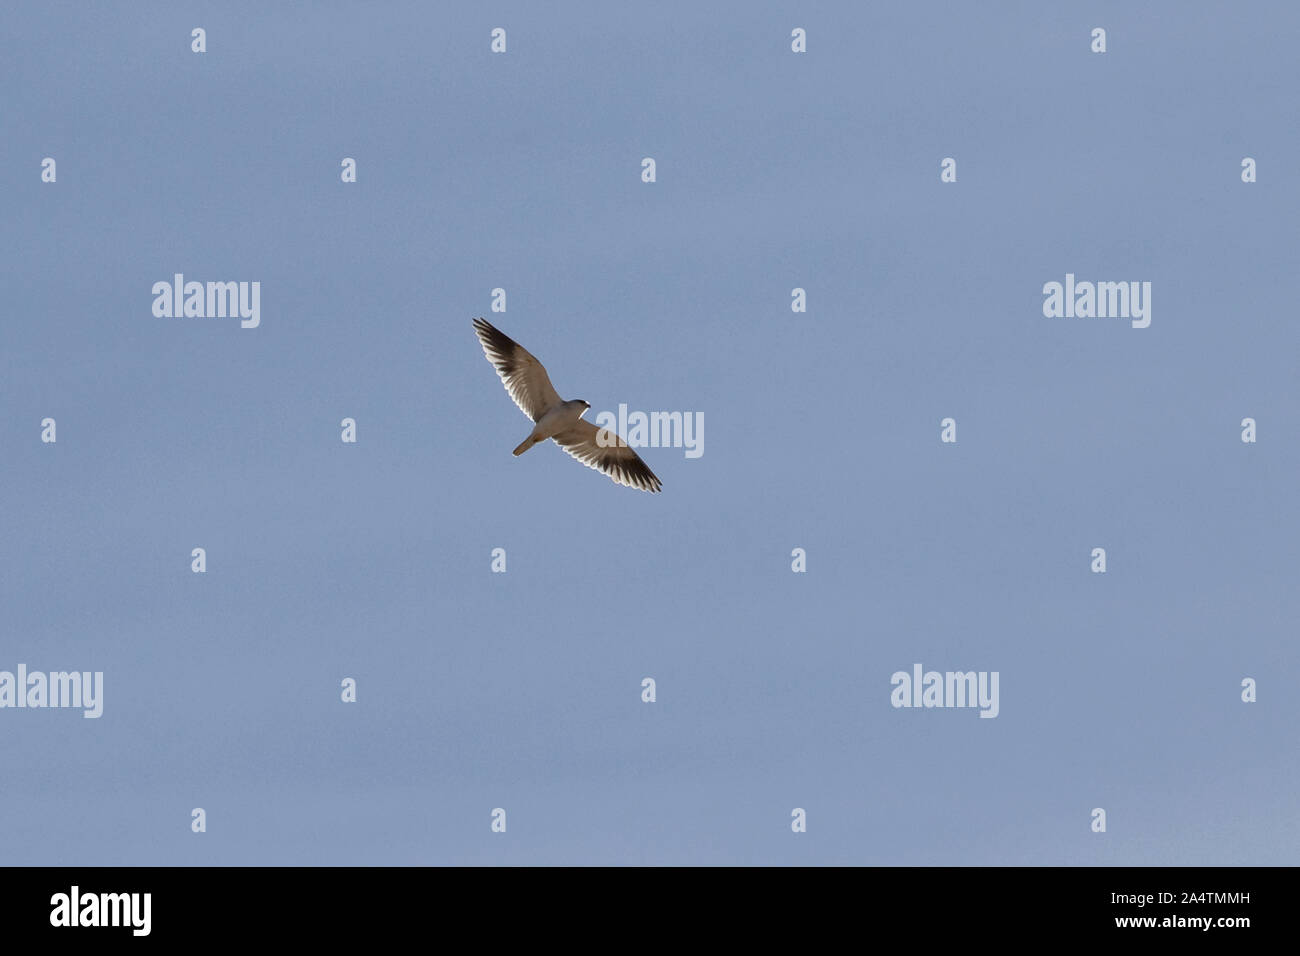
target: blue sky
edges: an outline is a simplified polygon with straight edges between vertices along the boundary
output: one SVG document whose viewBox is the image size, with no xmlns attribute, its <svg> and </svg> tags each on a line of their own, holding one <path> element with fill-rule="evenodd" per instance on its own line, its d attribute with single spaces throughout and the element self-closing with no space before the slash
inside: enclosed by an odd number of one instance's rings
<svg viewBox="0 0 1300 956">
<path fill-rule="evenodd" d="M 14 4 L 0 30 L 5 319 L 0 326 L 0 426 L 3 430 L 0 669 L 104 671 L 104 714 L 0 709 L 0 858 L 15 864 L 1288 864 L 1295 863 L 1297 467 L 1295 108 L 1300 13 L 1290 4 L 949 4 L 383 5 L 54 4 Z M 544 361 L 560 393 L 595 407 L 701 412 L 706 450 L 643 449 L 665 490 L 655 497 L 617 486 L 549 445 L 510 457 L 530 427 L 499 385 L 469 327 L 483 314 Z M 890 675 L 913 666 L 1000 672 L 1000 712 L 892 709 Z M 1152 324 L 1044 317 L 1042 286 L 1065 277 L 1152 282 Z M 260 281 L 262 323 L 153 317 L 151 285 L 178 272 L 198 281 Z M 488 53 L 491 28 L 507 29 L 508 53 Z M 1240 702 L 1241 678 L 1259 680 L 1258 703 Z M 1092 548 L 1107 548 L 1107 574 L 1089 573 Z M 939 442 L 940 419 L 957 419 L 957 444 Z M 357 159 L 358 182 L 340 183 L 341 158 Z M 489 832 L 492 808 L 507 808 L 508 832 Z M 1090 832 L 1091 808 L 1107 808 L 1108 832 Z M 1095 26 L 1108 30 L 1108 53 L 1088 51 Z M 357 703 L 339 701 L 341 678 L 358 680 Z M 1258 160 L 1259 182 L 1240 182 L 1244 156 Z M 344 416 L 358 421 L 356 445 L 338 439 Z M 790 52 L 792 28 L 807 29 L 808 53 Z M 940 183 L 939 160 L 952 156 L 959 181 Z M 791 833 L 791 808 L 807 809 L 808 832 Z M 190 573 L 193 547 L 207 549 L 207 573 Z M 190 52 L 191 28 L 207 30 L 207 53 Z M 807 549 L 808 573 L 791 573 L 793 547 Z M 57 419 L 57 444 L 39 441 L 44 417 Z M 790 312 L 793 287 L 807 289 L 808 312 Z M 190 832 L 191 808 L 206 809 L 207 833 Z M 489 572 L 495 547 L 507 549 L 508 573 Z M 1258 443 L 1239 441 L 1246 416 L 1258 420 Z M 45 156 L 57 159 L 57 183 L 39 180 Z M 656 158 L 657 182 L 640 182 L 644 156 Z M 507 312 L 489 312 L 495 287 L 507 289 Z M 657 680 L 657 702 L 641 702 L 642 678 Z"/>
</svg>

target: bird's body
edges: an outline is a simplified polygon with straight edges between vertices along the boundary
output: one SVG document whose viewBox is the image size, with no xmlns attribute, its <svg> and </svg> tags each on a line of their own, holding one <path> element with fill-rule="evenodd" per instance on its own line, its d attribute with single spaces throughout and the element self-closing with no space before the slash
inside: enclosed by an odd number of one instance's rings
<svg viewBox="0 0 1300 956">
<path fill-rule="evenodd" d="M 584 400 L 569 400 L 551 408 L 538 420 L 531 434 L 512 452 L 516 457 L 533 446 L 557 435 L 567 432 L 577 424 L 589 407 Z"/>
<path fill-rule="evenodd" d="M 604 473 L 617 483 L 652 492 L 661 491 L 662 483 L 620 436 L 608 429 L 600 428 L 581 418 L 591 406 L 583 400 L 562 400 L 552 385 L 544 367 L 524 348 L 480 317 L 472 322 L 486 356 L 496 370 L 512 399 L 536 424 L 526 439 L 515 448 L 513 454 L 519 456 L 536 444 L 551 438 L 577 460 Z"/>
</svg>

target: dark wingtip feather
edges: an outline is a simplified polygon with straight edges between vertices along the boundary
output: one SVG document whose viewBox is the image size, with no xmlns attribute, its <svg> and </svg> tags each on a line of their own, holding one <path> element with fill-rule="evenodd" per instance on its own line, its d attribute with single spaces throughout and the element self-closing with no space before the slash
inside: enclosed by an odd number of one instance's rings
<svg viewBox="0 0 1300 956">
<path fill-rule="evenodd" d="M 485 342 L 504 359 L 509 361 L 518 346 L 516 342 L 494 327 L 483 318 L 474 319 L 474 327 L 481 341 Z"/>
</svg>

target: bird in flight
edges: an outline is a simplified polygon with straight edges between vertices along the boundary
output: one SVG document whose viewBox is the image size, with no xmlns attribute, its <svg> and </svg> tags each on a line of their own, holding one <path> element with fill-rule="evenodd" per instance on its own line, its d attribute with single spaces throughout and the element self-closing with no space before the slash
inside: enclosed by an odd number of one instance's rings
<svg viewBox="0 0 1300 956">
<path fill-rule="evenodd" d="M 613 431 L 582 420 L 582 415 L 592 406 L 584 400 L 562 400 L 552 385 L 544 367 L 530 352 L 480 317 L 472 322 L 487 359 L 494 367 L 510 396 L 522 411 L 536 423 L 530 435 L 514 449 L 513 454 L 519 456 L 533 446 L 550 438 L 581 463 L 598 470 L 619 484 L 655 493 L 661 491 L 662 483 L 630 446 Z"/>
</svg>

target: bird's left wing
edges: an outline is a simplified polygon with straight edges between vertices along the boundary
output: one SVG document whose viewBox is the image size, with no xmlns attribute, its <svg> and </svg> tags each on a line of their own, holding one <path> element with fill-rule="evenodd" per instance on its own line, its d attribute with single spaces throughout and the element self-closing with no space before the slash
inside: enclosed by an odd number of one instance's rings
<svg viewBox="0 0 1300 956">
<path fill-rule="evenodd" d="M 614 432 L 580 419 L 574 427 L 552 437 L 563 449 L 580 462 L 603 473 L 622 485 L 655 493 L 661 491 L 662 483 L 630 446 Z"/>
<path fill-rule="evenodd" d="M 542 364 L 523 347 L 480 317 L 472 322 L 486 356 L 497 372 L 510 396 L 525 414 L 536 423 L 546 411 L 562 402 Z"/>
</svg>

